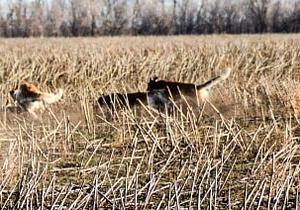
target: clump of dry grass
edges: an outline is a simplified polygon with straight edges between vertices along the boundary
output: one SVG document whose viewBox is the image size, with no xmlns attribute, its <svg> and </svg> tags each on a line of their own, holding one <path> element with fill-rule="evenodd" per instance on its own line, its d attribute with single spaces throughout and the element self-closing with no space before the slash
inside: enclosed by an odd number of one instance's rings
<svg viewBox="0 0 300 210">
<path fill-rule="evenodd" d="M 298 106 L 297 91 L 300 41 L 298 35 L 243 36 L 159 37 L 123 37 L 88 39 L 19 39 L 1 40 L 0 56 L 1 102 L 0 147 L 1 151 L 0 164 L 2 168 L 0 194 L 0 209 L 51 208 L 96 209 L 101 208 L 148 208 L 155 209 L 205 208 L 252 209 L 262 207 L 270 209 L 283 208 L 287 209 L 296 208 L 299 200 L 299 140 L 300 130 L 296 111 Z M 163 79 L 200 83 L 219 73 L 227 65 L 233 69 L 231 77 L 212 91 L 210 101 L 199 106 L 193 99 L 176 103 L 172 112 L 160 113 L 148 107 L 142 106 L 111 112 L 102 107 L 93 106 L 97 98 L 101 93 L 145 91 L 148 79 L 155 75 Z M 10 102 L 8 90 L 25 80 L 32 81 L 45 90 L 50 90 L 62 85 L 66 88 L 63 100 L 44 113 L 39 121 L 29 119 L 26 115 L 13 114 L 5 109 Z"/>
</svg>

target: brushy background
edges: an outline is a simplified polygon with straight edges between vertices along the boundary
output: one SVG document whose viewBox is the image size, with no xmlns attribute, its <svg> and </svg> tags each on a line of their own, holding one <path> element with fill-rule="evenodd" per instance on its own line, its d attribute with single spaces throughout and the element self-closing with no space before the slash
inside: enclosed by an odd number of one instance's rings
<svg viewBox="0 0 300 210">
<path fill-rule="evenodd" d="M 196 208 L 241 209 L 272 208 L 289 209 L 296 208 L 299 200 L 300 123 L 298 117 L 300 102 L 300 35 L 220 35 L 214 36 L 140 37 L 66 38 L 0 39 L 0 92 L 1 96 L 0 131 L 0 199 L 1 209 L 52 208 L 95 209 L 99 208 L 134 209 L 167 209 Z M 150 78 L 157 76 L 162 79 L 186 82 L 201 83 L 222 72 L 225 67 L 232 67 L 230 78 L 212 89 L 210 102 L 198 104 L 191 99 L 175 104 L 174 112 L 160 113 L 143 105 L 128 109 L 119 109 L 113 112 L 96 105 L 95 101 L 102 94 L 145 91 Z M 35 120 L 25 113 L 18 114 L 10 110 L 13 103 L 7 92 L 24 81 L 34 82 L 42 91 L 54 91 L 58 88 L 64 88 L 65 92 L 62 100 L 43 113 L 39 113 L 40 118 Z"/>
</svg>

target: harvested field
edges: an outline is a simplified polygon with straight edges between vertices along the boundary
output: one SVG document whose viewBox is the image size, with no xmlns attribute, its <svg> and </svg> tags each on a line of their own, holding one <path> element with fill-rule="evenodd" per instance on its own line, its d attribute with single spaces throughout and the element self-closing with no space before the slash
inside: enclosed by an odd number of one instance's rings
<svg viewBox="0 0 300 210">
<path fill-rule="evenodd" d="M 299 202 L 300 122 L 298 118 L 300 109 L 300 35 L 274 35 L 270 35 L 147 37 L 114 37 L 65 39 L 61 38 L 21 39 L 0 39 L 0 92 L 1 96 L 0 125 L 0 209 L 95 209 L 104 208 L 127 209 L 226 209 L 296 209 Z M 101 94 L 146 91 L 148 81 L 155 76 L 162 79 L 200 84 L 220 73 L 226 67 L 232 67 L 232 72 L 229 78 L 212 89 L 209 101 L 199 103 L 194 99 L 177 101 L 172 112 L 159 112 L 143 105 L 113 111 L 97 106 L 96 101 Z M 39 119 L 34 119 L 27 113 L 18 114 L 7 108 L 14 103 L 7 93 L 23 81 L 29 81 L 48 92 L 64 87 L 63 99 L 43 113 L 39 113 Z"/>
</svg>

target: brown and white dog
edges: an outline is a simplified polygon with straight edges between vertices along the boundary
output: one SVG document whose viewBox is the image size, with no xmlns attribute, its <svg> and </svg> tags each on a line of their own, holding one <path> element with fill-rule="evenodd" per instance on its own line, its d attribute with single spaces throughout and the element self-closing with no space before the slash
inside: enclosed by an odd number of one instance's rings
<svg viewBox="0 0 300 210">
<path fill-rule="evenodd" d="M 98 99 L 98 104 L 101 106 L 106 106 L 110 108 L 121 107 L 132 107 L 136 105 L 140 105 L 142 103 L 156 109 L 161 110 L 167 107 L 168 105 L 168 99 L 166 90 L 162 89 L 163 90 L 154 90 L 150 92 L 143 92 L 127 93 L 123 94 L 119 93 L 115 93 L 108 95 L 100 96 Z"/>
<path fill-rule="evenodd" d="M 198 99 L 205 100 L 208 98 L 210 89 L 217 84 L 222 81 L 229 77 L 231 70 L 230 68 L 227 68 L 223 73 L 211 79 L 203 84 L 198 85 L 193 83 L 184 83 L 171 81 L 161 80 L 157 80 L 158 78 L 156 77 L 148 82 L 148 86 L 147 91 L 160 90 L 164 89 L 167 90 L 168 95 L 174 99 L 177 99 L 183 96 L 197 97 Z"/>
<path fill-rule="evenodd" d="M 24 83 L 19 86 L 19 88 L 10 91 L 10 94 L 17 106 L 21 108 L 22 111 L 27 111 L 32 114 L 36 119 L 37 117 L 36 111 L 39 110 L 45 110 L 49 104 L 55 103 L 56 102 L 61 98 L 63 94 L 63 90 L 62 89 L 58 89 L 57 93 L 49 93 L 43 92 L 37 89 L 37 88 L 34 84 L 30 83 Z"/>
</svg>

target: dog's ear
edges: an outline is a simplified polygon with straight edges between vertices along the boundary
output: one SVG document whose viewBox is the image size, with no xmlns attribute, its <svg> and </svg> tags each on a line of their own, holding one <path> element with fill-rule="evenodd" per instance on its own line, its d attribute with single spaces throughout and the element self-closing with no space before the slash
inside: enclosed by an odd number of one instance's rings
<svg viewBox="0 0 300 210">
<path fill-rule="evenodd" d="M 155 76 L 152 78 L 151 77 L 149 82 L 152 83 L 150 82 L 155 82 L 158 78 L 159 77 Z"/>
<path fill-rule="evenodd" d="M 98 97 L 97 102 L 99 105 L 103 105 L 105 102 L 105 96 L 102 94 Z"/>
<path fill-rule="evenodd" d="M 19 86 L 19 89 L 23 91 L 29 90 L 28 89 L 28 83 L 26 82 L 22 84 Z"/>
</svg>

